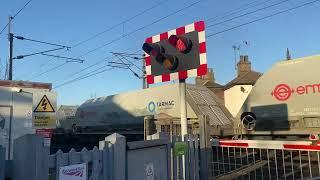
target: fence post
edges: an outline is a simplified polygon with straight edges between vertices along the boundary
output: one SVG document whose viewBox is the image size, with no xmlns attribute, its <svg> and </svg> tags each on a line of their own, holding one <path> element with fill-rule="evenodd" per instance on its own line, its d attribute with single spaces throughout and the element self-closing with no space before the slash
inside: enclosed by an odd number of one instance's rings
<svg viewBox="0 0 320 180">
<path fill-rule="evenodd" d="M 127 171 L 126 168 L 126 138 L 119 134 L 115 133 L 105 138 L 105 142 L 106 141 L 110 142 L 113 146 L 113 161 L 112 165 L 113 165 L 112 169 L 113 169 L 114 180 L 125 180 L 126 178 Z"/>
<path fill-rule="evenodd" d="M 13 163 L 13 180 L 24 180 L 28 179 L 37 180 L 41 180 L 48 179 L 48 174 L 49 170 L 48 165 L 49 161 L 49 148 L 44 146 L 44 138 L 36 135 L 31 134 L 27 134 L 14 140 Z"/>
<path fill-rule="evenodd" d="M 210 138 L 208 133 L 207 124 L 207 119 L 204 115 L 199 118 L 200 124 L 199 122 L 200 136 L 200 179 L 203 180 L 208 180 L 209 176 L 209 170 L 211 157 L 210 154 L 211 146 L 209 138 Z"/>
<path fill-rule="evenodd" d="M 3 148 L 0 144 L 0 180 L 4 180 L 5 178 L 5 148 Z"/>
<path fill-rule="evenodd" d="M 64 157 L 64 153 L 59 149 L 56 153 L 56 164 L 55 162 L 56 168 L 55 167 L 56 171 L 56 180 L 59 180 L 60 167 L 67 165 L 66 160 Z"/>
<path fill-rule="evenodd" d="M 92 151 L 92 180 L 101 180 L 102 178 L 102 170 L 103 166 L 102 161 L 103 160 L 102 157 L 102 151 L 101 151 L 95 146 Z"/>
</svg>

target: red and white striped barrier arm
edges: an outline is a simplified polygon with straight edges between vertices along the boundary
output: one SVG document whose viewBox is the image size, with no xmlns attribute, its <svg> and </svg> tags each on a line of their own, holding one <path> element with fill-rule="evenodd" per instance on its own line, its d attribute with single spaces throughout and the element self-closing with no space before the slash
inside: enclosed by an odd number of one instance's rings
<svg viewBox="0 0 320 180">
<path fill-rule="evenodd" d="M 247 148 L 268 149 L 290 150 L 313 151 L 320 151 L 320 145 L 318 142 L 316 145 L 312 144 L 312 141 L 291 141 L 261 140 L 225 140 L 213 139 L 211 140 L 212 146 L 223 147 L 230 147 Z"/>
</svg>

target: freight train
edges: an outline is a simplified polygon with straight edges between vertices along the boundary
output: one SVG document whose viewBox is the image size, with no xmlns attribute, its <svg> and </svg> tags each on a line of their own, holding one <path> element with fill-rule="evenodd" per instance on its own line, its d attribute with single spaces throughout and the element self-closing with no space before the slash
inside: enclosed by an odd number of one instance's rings
<svg viewBox="0 0 320 180">
<path fill-rule="evenodd" d="M 126 136 L 129 140 L 143 140 L 145 134 L 144 121 L 146 117 L 150 118 L 155 128 L 151 131 L 146 132 L 151 134 L 161 131 L 170 134 L 172 133 L 176 135 L 180 135 L 180 104 L 179 85 L 176 83 L 156 87 L 128 92 L 114 95 L 96 98 L 88 100 L 78 107 L 74 117 L 70 118 L 63 118 L 60 123 L 60 127 L 56 129 L 53 140 L 53 144 L 69 144 L 75 142 L 86 142 L 91 145 L 94 139 L 100 139 L 109 134 L 116 132 Z M 209 125 L 223 127 L 232 125 L 232 116 L 219 100 L 217 96 L 207 88 L 188 84 L 187 87 L 187 115 L 189 130 L 190 134 L 199 132 L 199 118 L 204 115 L 207 116 Z M 66 143 L 66 139 L 72 139 Z"/>
<path fill-rule="evenodd" d="M 269 137 L 276 138 L 290 138 L 294 139 L 301 138 L 308 138 L 310 134 L 320 135 L 320 73 L 319 69 L 320 65 L 320 56 L 310 56 L 307 57 L 278 62 L 257 81 L 237 116 L 234 123 L 234 133 L 239 138 L 265 138 Z"/>
<path fill-rule="evenodd" d="M 204 115 L 208 118 L 208 134 L 212 137 L 242 139 L 240 138 L 253 139 L 279 139 L 307 139 L 311 134 L 320 135 L 320 82 L 318 78 L 320 75 L 317 67 L 320 67 L 320 56 L 311 56 L 302 58 L 278 62 L 268 71 L 261 76 L 254 86 L 236 117 L 232 117 L 223 105 L 213 93 L 208 88 L 191 85 L 187 85 L 187 108 L 189 125 L 193 133 L 199 132 L 199 118 Z M 73 126 L 65 129 L 72 129 L 76 132 L 118 132 L 137 133 L 144 134 L 143 123 L 144 117 L 152 115 L 157 121 L 158 126 L 157 131 L 175 132 L 179 131 L 179 127 L 175 128 L 171 125 L 179 125 L 180 111 L 178 84 L 170 84 L 163 86 L 155 87 L 131 92 L 88 100 L 78 108 Z"/>
</svg>

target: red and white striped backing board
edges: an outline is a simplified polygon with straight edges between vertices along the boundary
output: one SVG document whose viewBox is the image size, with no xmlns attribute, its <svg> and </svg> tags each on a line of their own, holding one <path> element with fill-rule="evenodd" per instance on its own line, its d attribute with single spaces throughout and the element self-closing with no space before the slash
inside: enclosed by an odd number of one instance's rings
<svg viewBox="0 0 320 180">
<path fill-rule="evenodd" d="M 200 21 L 166 32 L 150 37 L 145 40 L 145 42 L 150 43 L 154 43 L 158 42 L 162 40 L 166 40 L 172 35 L 183 35 L 190 32 L 196 31 L 198 32 L 199 46 L 200 66 L 195 69 L 191 69 L 167 74 L 163 74 L 158 76 L 153 76 L 151 72 L 151 57 L 147 54 L 145 54 L 145 63 L 147 83 L 150 84 L 169 81 L 174 80 L 186 79 L 189 77 L 193 77 L 205 75 L 207 72 L 207 64 L 206 51 L 205 30 L 205 26 L 204 21 Z"/>
<path fill-rule="evenodd" d="M 212 146 L 225 147 L 230 147 L 247 148 L 268 149 L 290 150 L 294 150 L 313 151 L 320 151 L 320 144 L 318 143 L 314 146 L 311 141 L 282 141 L 262 140 L 221 140 L 215 139 L 213 140 L 212 141 Z"/>
</svg>

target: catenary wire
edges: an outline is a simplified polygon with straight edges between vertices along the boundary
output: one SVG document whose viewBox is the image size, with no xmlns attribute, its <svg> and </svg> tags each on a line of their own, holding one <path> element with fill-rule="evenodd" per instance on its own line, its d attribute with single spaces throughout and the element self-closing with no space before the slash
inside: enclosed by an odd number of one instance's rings
<svg viewBox="0 0 320 180">
<path fill-rule="evenodd" d="M 189 4 L 189 5 L 182 8 L 156 20 L 151 23 L 141 27 L 128 33 L 123 35 L 124 36 L 119 36 L 118 38 L 114 39 L 109 42 L 87 52 L 77 57 L 80 58 L 98 50 L 106 46 L 116 42 L 130 35 L 148 27 L 161 21 L 162 20 L 167 18 L 176 14 L 193 6 L 194 6 L 202 1 L 203 0 L 199 0 Z M 57 65 L 59 66 L 54 66 L 59 68 L 63 66 Z M 36 77 L 39 77 L 37 74 Z M 49 73 L 51 71 L 50 69 Z M 54 69 L 56 69 L 55 67 Z M 46 73 L 45 71 L 44 73 Z"/>
<path fill-rule="evenodd" d="M 320 1 L 320 0 L 315 0 L 313 1 L 312 1 L 305 3 L 299 5 L 282 11 L 280 11 L 276 13 L 270 14 L 272 15 L 265 16 L 261 18 L 255 19 L 255 20 L 244 23 L 230 28 L 217 32 L 209 34 L 207 37 L 208 38 L 209 38 L 216 35 L 229 31 L 236 29 L 243 26 L 257 22 L 274 16 L 288 12 L 305 6 L 313 4 Z"/>
<path fill-rule="evenodd" d="M 113 69 L 113 67 L 108 67 L 108 66 L 109 65 L 106 65 L 100 68 L 102 69 L 106 67 L 107 67 L 109 68 L 96 72 L 98 71 L 96 70 L 92 71 L 86 74 L 81 76 L 65 82 L 54 87 L 54 89 L 56 89 L 69 84 L 76 82 L 80 80 L 82 80 L 88 78 L 92 76 L 94 76 L 101 73 L 108 71 Z"/>
<path fill-rule="evenodd" d="M 201 2 L 203 0 L 199 0 L 189 4 L 189 5 L 179 9 L 178 10 L 171 13 L 165 16 L 160 18 L 155 21 L 130 32 L 124 35 L 110 41 L 110 42 L 103 44 L 103 45 L 89 51 L 77 57 L 80 58 L 87 55 L 92 53 L 104 47 L 114 43 L 124 38 L 129 36 L 130 35 L 148 27 L 161 21 L 182 11 L 192 7 Z M 58 65 L 52 68 L 47 72 L 51 72 L 51 69 L 56 69 L 61 67 L 66 64 L 65 62 L 63 65 Z M 42 75 L 46 73 L 47 73 L 46 71 L 42 73 L 40 74 Z M 35 75 L 35 77 L 39 77 L 39 75 Z"/>
<path fill-rule="evenodd" d="M 224 32 L 231 31 L 229 30 L 235 29 L 239 27 L 247 25 L 255 22 L 260 21 L 264 19 L 266 19 L 270 17 L 274 16 L 297 9 L 308 5 L 313 4 L 320 1 L 320 0 L 316 0 L 314 1 L 308 2 L 291 8 L 281 11 L 278 12 L 262 18 L 256 19 L 256 20 L 241 24 L 241 25 L 236 26 L 232 28 L 226 29 L 226 30 L 211 34 L 206 37 L 211 37 L 215 35 L 220 34 Z M 93 76 L 104 72 L 112 69 L 108 69 L 106 70 L 105 70 L 91 74 L 89 74 L 89 75 L 77 78 L 75 81 L 77 81 Z M 64 83 L 54 88 L 58 88 L 64 86 L 73 82 L 75 82 L 71 80 L 71 81 Z"/>
<path fill-rule="evenodd" d="M 23 7 L 19 9 L 16 13 L 12 18 L 12 20 L 17 16 L 26 8 L 29 3 L 32 3 L 30 2 L 34 0 L 30 0 L 26 3 L 25 3 Z M 7 27 L 8 27 L 9 23 L 7 23 L 0 32 L 0 36 L 4 31 Z"/>
<path fill-rule="evenodd" d="M 227 19 L 223 21 L 221 21 L 211 25 L 208 25 L 207 28 L 222 24 L 233 20 L 236 19 L 252 14 L 256 13 L 260 11 L 262 11 L 275 6 L 282 4 L 289 1 L 290 0 L 285 0 L 278 2 L 258 9 L 257 9 L 253 11 L 248 12 L 234 17 Z"/>
<path fill-rule="evenodd" d="M 68 75 L 67 78 L 74 77 L 74 76 L 79 74 L 85 71 L 98 65 L 104 63 L 102 62 L 106 62 L 106 61 L 111 59 L 112 57 L 113 56 L 110 56 L 106 57 L 88 66 L 83 68 L 78 71 L 75 72 Z M 123 51 L 127 51 L 132 49 L 134 48 L 129 48 L 125 50 Z M 133 53 L 139 52 L 137 51 L 141 51 L 139 50 L 134 52 Z M 58 81 L 53 81 L 56 82 Z"/>
<path fill-rule="evenodd" d="M 171 13 L 152 22 L 139 28 L 129 32 L 130 33 L 127 33 L 104 44 L 89 51 L 79 56 L 80 57 L 82 57 L 92 53 L 102 48 L 120 40 L 141 30 L 146 28 L 159 22 L 182 11 L 192 7 L 201 2 L 203 0 L 198 0 L 182 8 L 178 9 L 178 10 Z"/>
<path fill-rule="evenodd" d="M 88 38 L 77 43 L 72 46 L 72 50 L 73 49 L 92 40 L 98 37 L 103 34 L 108 32 L 121 25 L 131 21 L 136 18 L 152 10 L 161 5 L 162 5 L 168 1 L 170 0 L 164 0 L 152 6 L 147 8 L 131 17 L 128 18 L 119 23 L 115 24 L 108 28 L 100 32 L 93 35 Z M 50 62 L 48 61 L 44 63 L 39 66 L 42 67 L 48 64 Z M 57 55 L 60 55 L 66 52 L 67 52 L 67 50 L 63 52 Z"/>
<path fill-rule="evenodd" d="M 232 16 L 239 13 L 247 10 L 251 8 L 261 6 L 259 5 L 265 4 L 271 1 L 274 1 L 272 0 L 266 0 L 259 3 L 257 3 L 261 0 L 257 0 L 247 4 L 245 4 L 241 6 L 227 12 L 224 12 L 224 13 L 207 19 L 206 22 L 215 21 L 226 18 L 227 17 Z"/>
<path fill-rule="evenodd" d="M 82 79 L 83 77 L 88 78 L 87 76 L 91 77 L 93 75 L 89 75 L 92 73 L 97 74 L 94 72 L 96 72 L 106 67 L 111 67 L 109 66 L 111 65 L 107 64 L 100 67 L 96 68 L 95 69 L 90 71 L 83 75 L 81 75 L 78 77 L 76 77 L 70 80 L 68 80 L 56 86 L 57 88 L 71 83 L 74 81 L 78 81 Z M 106 60 L 110 60 L 112 59 L 112 55 L 111 57 L 109 56 L 110 57 L 106 57 L 101 60 L 103 61 L 97 61 L 99 62 L 95 63 L 96 65 L 101 62 L 101 63 L 104 62 L 109 62 Z M 81 70 L 83 71 L 79 71 L 77 72 L 82 72 L 87 69 L 88 69 L 88 67 L 83 69 Z M 138 51 L 136 51 L 131 53 L 136 53 L 141 50 L 136 50 Z M 101 73 L 104 72 L 106 71 L 102 71 Z M 93 65 L 90 66 L 93 67 L 94 63 Z M 99 74 L 100 74 L 100 73 L 96 73 Z"/>
</svg>

